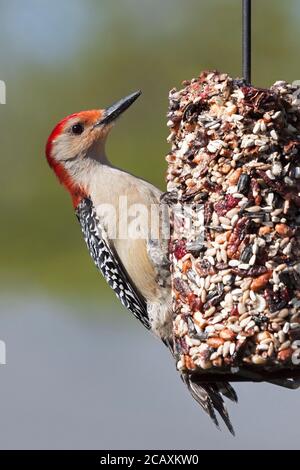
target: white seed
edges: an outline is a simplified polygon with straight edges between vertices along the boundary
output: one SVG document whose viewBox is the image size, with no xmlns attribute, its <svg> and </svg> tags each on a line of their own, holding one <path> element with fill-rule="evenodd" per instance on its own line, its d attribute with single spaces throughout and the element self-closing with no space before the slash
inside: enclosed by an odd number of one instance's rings
<svg viewBox="0 0 300 470">
<path fill-rule="evenodd" d="M 225 328 L 224 324 L 220 323 L 218 323 L 214 325 L 215 327 L 215 329 L 216 331 L 220 331 L 224 329 Z"/>
<path fill-rule="evenodd" d="M 254 265 L 256 261 L 256 255 L 254 255 L 256 254 L 252 255 L 249 261 L 249 265 Z"/>
<path fill-rule="evenodd" d="M 238 208 L 235 208 L 231 209 L 231 210 L 227 212 L 226 216 L 230 219 L 235 215 L 238 214 L 239 210 Z"/>
<path fill-rule="evenodd" d="M 227 254 L 225 250 L 223 249 L 221 249 L 221 258 L 224 263 L 228 262 L 227 261 Z"/>
<path fill-rule="evenodd" d="M 225 341 L 225 343 L 223 345 L 223 357 L 227 357 L 230 351 L 230 345 L 231 345 L 230 341 Z"/>
<path fill-rule="evenodd" d="M 186 335 L 185 338 L 187 345 L 192 347 L 195 346 L 200 346 L 201 342 L 201 341 L 195 338 L 190 338 L 190 337 Z"/>
<path fill-rule="evenodd" d="M 211 361 L 206 361 L 200 358 L 196 361 L 194 361 L 196 365 L 203 369 L 208 369 L 212 367 L 212 365 Z"/>
<path fill-rule="evenodd" d="M 243 292 L 242 303 L 243 301 L 244 305 L 249 298 L 250 294 L 250 290 L 248 289 Z"/>
<path fill-rule="evenodd" d="M 207 291 L 208 290 L 210 286 L 210 276 L 207 276 L 205 280 L 204 287 Z"/>
<path fill-rule="evenodd" d="M 286 322 L 283 327 L 282 331 L 285 333 L 288 333 L 290 326 L 289 322 Z"/>
<path fill-rule="evenodd" d="M 250 286 L 253 280 L 252 278 L 246 278 L 241 284 L 240 286 L 243 291 L 246 291 Z"/>
<path fill-rule="evenodd" d="M 269 348 L 270 347 L 266 344 L 259 344 L 256 349 L 259 351 L 267 351 Z"/>
<path fill-rule="evenodd" d="M 274 351 L 274 344 L 272 341 L 269 345 L 268 351 L 267 353 L 268 357 L 272 356 L 272 355 Z"/>
<path fill-rule="evenodd" d="M 242 329 L 243 328 L 250 322 L 251 318 L 251 316 L 249 316 L 240 321 L 240 325 Z"/>
<path fill-rule="evenodd" d="M 288 256 L 291 254 L 292 249 L 292 245 L 291 243 L 287 243 L 289 244 L 283 249 L 283 253 Z"/>
<path fill-rule="evenodd" d="M 290 346 L 291 342 L 290 340 L 289 340 L 285 342 L 280 346 L 279 351 L 286 349 Z"/>
<path fill-rule="evenodd" d="M 253 140 L 255 139 L 250 138 L 247 136 L 243 138 L 240 146 L 242 148 L 248 148 L 254 145 L 258 145 L 255 143 L 257 142 Z"/>
<path fill-rule="evenodd" d="M 223 276 L 222 282 L 223 280 L 223 284 L 226 284 L 230 283 L 231 279 L 232 281 L 232 275 L 230 274 L 226 274 L 228 275 Z"/>
<path fill-rule="evenodd" d="M 255 354 L 254 356 L 253 354 L 251 361 L 252 359 L 253 364 L 260 365 L 264 365 L 266 363 L 266 359 L 259 355 Z"/>
<path fill-rule="evenodd" d="M 212 353 L 210 357 L 211 362 L 212 361 L 218 358 L 219 356 L 218 352 L 217 351 L 213 353 Z"/>
<path fill-rule="evenodd" d="M 278 135 L 274 129 L 272 129 L 270 133 L 270 135 L 273 139 L 277 141 L 278 139 Z"/>
<path fill-rule="evenodd" d="M 245 270 L 249 269 L 250 265 L 245 263 L 241 263 L 240 265 L 239 263 L 239 268 L 243 270 Z"/>
<path fill-rule="evenodd" d="M 274 174 L 269 170 L 267 172 L 266 170 L 266 174 L 271 180 L 275 180 L 276 178 Z"/>
<path fill-rule="evenodd" d="M 205 332 L 210 333 L 208 334 L 213 333 L 215 332 L 215 327 L 213 325 L 209 325 L 205 327 Z"/>
<path fill-rule="evenodd" d="M 231 307 L 233 304 L 233 300 L 232 295 L 231 293 L 227 293 L 225 296 L 224 301 L 225 306 Z"/>
<path fill-rule="evenodd" d="M 255 295 L 254 291 L 250 290 L 250 296 L 251 300 L 255 302 L 256 300 L 256 293 Z"/>
<path fill-rule="evenodd" d="M 272 171 L 273 175 L 278 176 L 281 174 L 282 170 L 282 166 L 280 162 L 275 162 L 272 167 Z"/>
<path fill-rule="evenodd" d="M 189 351 L 190 356 L 194 359 L 199 356 L 200 352 L 201 354 L 201 349 L 198 347 L 191 347 Z"/>
<path fill-rule="evenodd" d="M 239 260 L 233 260 L 235 259 L 231 260 L 230 260 L 228 264 L 230 265 L 228 266 L 235 267 L 239 266 L 240 263 Z"/>
<path fill-rule="evenodd" d="M 245 331 L 247 331 L 255 326 L 255 321 L 251 320 L 247 325 L 246 324 Z"/>
<path fill-rule="evenodd" d="M 214 212 L 212 216 L 212 222 L 214 226 L 218 226 L 219 224 L 219 218 L 216 212 Z"/>
<path fill-rule="evenodd" d="M 284 343 L 285 339 L 285 334 L 282 330 L 278 332 L 278 338 L 280 343 Z"/>
<path fill-rule="evenodd" d="M 207 258 L 211 265 L 215 265 L 215 261 L 214 257 L 211 256 L 207 256 Z"/>
<path fill-rule="evenodd" d="M 231 294 L 234 296 L 240 296 L 242 293 L 243 292 L 242 289 L 237 288 L 237 289 L 232 290 Z"/>
<path fill-rule="evenodd" d="M 230 329 L 235 333 L 238 333 L 242 331 L 242 327 L 240 325 L 236 324 L 231 324 L 227 327 Z"/>
<path fill-rule="evenodd" d="M 231 220 L 231 225 L 234 226 L 239 219 L 239 215 L 237 214 L 233 216 Z"/>
<path fill-rule="evenodd" d="M 229 218 L 220 216 L 219 219 L 220 223 L 226 225 L 230 225 L 231 222 Z"/>
<path fill-rule="evenodd" d="M 259 206 L 252 206 L 245 209 L 248 212 L 255 212 L 253 213 L 261 211 L 263 209 Z"/>
<path fill-rule="evenodd" d="M 278 284 L 280 283 L 280 279 L 278 273 L 275 271 L 273 271 L 273 278 L 274 284 Z"/>
<path fill-rule="evenodd" d="M 212 307 L 211 307 L 207 310 L 205 311 L 204 316 L 205 318 L 209 318 L 211 316 L 215 313 L 216 309 L 213 305 Z M 214 322 L 215 321 L 211 322 L 214 323 Z"/>
<path fill-rule="evenodd" d="M 278 118 L 282 114 L 280 110 L 276 112 L 272 115 L 272 119 L 274 120 Z"/>
<path fill-rule="evenodd" d="M 264 312 L 267 306 L 266 301 L 264 297 L 260 295 L 257 295 L 256 297 L 255 308 L 256 308 L 258 312 Z"/>
<path fill-rule="evenodd" d="M 211 323 L 214 324 L 221 322 L 223 319 L 222 315 L 217 315 L 212 321 Z"/>
<path fill-rule="evenodd" d="M 275 211 L 271 211 L 272 221 L 273 219 L 273 217 L 277 219 L 279 218 L 277 216 L 281 214 L 283 210 L 284 209 L 280 208 L 278 209 L 273 210 Z"/>
<path fill-rule="evenodd" d="M 260 147 L 265 144 L 265 141 L 261 139 L 255 139 L 254 143 L 259 147 Z"/>
<path fill-rule="evenodd" d="M 267 128 L 264 120 L 261 120 L 261 131 L 264 132 L 268 129 Z"/>
<path fill-rule="evenodd" d="M 260 132 L 261 128 L 260 121 L 257 121 L 255 125 L 254 126 L 253 130 L 253 134 L 258 134 Z"/>
<path fill-rule="evenodd" d="M 223 142 L 220 140 L 213 140 L 212 142 L 211 140 L 207 146 L 208 151 L 212 153 L 214 153 L 219 150 L 223 147 Z"/>
<path fill-rule="evenodd" d="M 238 312 L 240 315 L 246 312 L 246 307 L 244 303 L 242 302 L 241 301 L 238 305 Z"/>
</svg>

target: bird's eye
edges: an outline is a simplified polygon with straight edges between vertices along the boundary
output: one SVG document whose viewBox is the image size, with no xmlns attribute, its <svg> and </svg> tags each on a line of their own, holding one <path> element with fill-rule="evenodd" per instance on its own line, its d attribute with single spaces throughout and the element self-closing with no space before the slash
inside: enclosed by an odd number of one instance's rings
<svg viewBox="0 0 300 470">
<path fill-rule="evenodd" d="M 78 135 L 82 134 L 83 130 L 84 132 L 84 127 L 81 123 L 77 123 L 72 126 L 71 130 L 73 134 Z"/>
</svg>

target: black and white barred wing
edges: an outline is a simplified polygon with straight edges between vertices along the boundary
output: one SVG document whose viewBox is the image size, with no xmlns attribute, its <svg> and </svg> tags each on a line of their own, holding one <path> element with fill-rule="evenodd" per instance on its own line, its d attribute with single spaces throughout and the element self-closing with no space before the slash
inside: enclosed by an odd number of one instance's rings
<svg viewBox="0 0 300 470">
<path fill-rule="evenodd" d="M 117 253 L 110 243 L 106 236 L 105 231 L 101 230 L 96 212 L 91 200 L 85 197 L 76 208 L 76 214 L 81 226 L 84 238 L 90 253 L 97 267 L 101 272 L 108 284 L 112 288 L 124 307 L 131 311 L 135 317 L 139 319 L 145 327 L 149 329 L 150 325 L 147 312 L 146 300 L 140 295 L 127 273 Z"/>
</svg>

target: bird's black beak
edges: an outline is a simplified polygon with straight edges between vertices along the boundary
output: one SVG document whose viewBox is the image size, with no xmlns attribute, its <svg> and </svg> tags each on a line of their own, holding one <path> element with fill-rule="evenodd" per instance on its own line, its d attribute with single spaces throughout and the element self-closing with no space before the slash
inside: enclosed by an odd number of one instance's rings
<svg viewBox="0 0 300 470">
<path fill-rule="evenodd" d="M 116 119 L 135 102 L 137 98 L 141 95 L 141 91 L 137 91 L 137 92 L 131 94 L 124 98 L 123 98 L 112 105 L 110 107 L 106 108 L 102 117 L 94 126 L 95 127 L 108 124 L 112 122 Z"/>
</svg>

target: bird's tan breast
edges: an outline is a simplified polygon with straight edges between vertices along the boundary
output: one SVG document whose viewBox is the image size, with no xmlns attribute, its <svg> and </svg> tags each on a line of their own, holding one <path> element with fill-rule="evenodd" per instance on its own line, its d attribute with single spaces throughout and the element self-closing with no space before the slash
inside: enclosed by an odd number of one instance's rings
<svg viewBox="0 0 300 470">
<path fill-rule="evenodd" d="M 149 300 L 157 298 L 158 290 L 156 279 L 156 273 L 148 254 L 147 245 L 150 233 L 151 213 L 151 206 L 159 204 L 160 191 L 148 183 L 142 181 L 129 174 L 113 169 L 106 174 L 102 174 L 94 181 L 90 188 L 91 197 L 102 226 L 108 234 L 109 241 L 114 247 L 129 276 L 142 295 Z M 142 233 L 135 230 L 142 228 Z M 115 230 L 111 231 L 113 225 L 115 225 Z"/>
<path fill-rule="evenodd" d="M 156 281 L 156 274 L 153 266 L 149 259 L 147 252 L 146 240 L 129 240 L 114 240 L 113 243 L 123 264 L 126 268 L 127 272 L 135 285 L 144 297 L 153 302 L 157 297 L 158 293 L 158 287 Z"/>
</svg>

